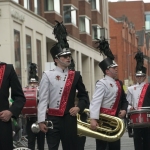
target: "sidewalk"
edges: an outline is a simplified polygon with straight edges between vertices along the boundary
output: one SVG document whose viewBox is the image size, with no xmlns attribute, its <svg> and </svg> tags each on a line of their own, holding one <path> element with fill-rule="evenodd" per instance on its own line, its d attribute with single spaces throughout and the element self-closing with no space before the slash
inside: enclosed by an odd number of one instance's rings
<svg viewBox="0 0 150 150">
<path fill-rule="evenodd" d="M 125 132 L 122 138 L 121 139 L 121 150 L 134 150 L 133 138 L 129 138 L 128 136 L 128 132 Z M 96 148 L 95 139 L 93 138 L 87 137 L 85 145 L 85 150 L 96 150 Z M 62 150 L 62 148 L 60 144 L 59 150 Z"/>
<path fill-rule="evenodd" d="M 127 133 L 126 131 L 121 139 L 121 150 L 134 150 L 133 138 L 129 138 L 128 136 L 128 132 Z M 95 139 L 93 138 L 87 137 L 85 145 L 85 150 L 96 150 L 96 146 Z M 48 150 L 48 147 L 46 143 L 45 144 L 45 150 Z M 62 148 L 61 143 L 58 150 L 62 150 Z"/>
</svg>

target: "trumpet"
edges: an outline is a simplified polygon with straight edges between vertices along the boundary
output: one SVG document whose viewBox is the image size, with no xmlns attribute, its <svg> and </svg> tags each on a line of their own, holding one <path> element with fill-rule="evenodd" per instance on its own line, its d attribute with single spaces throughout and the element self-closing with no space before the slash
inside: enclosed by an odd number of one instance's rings
<svg viewBox="0 0 150 150">
<path fill-rule="evenodd" d="M 36 122 L 32 124 L 31 129 L 33 133 L 37 133 L 40 132 L 39 124 Z M 46 121 L 44 122 L 49 130 L 49 128 L 53 129 L 53 125 L 52 121 Z"/>
</svg>

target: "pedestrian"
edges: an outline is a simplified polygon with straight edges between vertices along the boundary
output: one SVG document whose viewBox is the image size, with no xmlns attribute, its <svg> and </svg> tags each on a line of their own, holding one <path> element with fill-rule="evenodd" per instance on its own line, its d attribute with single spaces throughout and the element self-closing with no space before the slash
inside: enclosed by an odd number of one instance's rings
<svg viewBox="0 0 150 150">
<path fill-rule="evenodd" d="M 71 62 L 71 54 L 68 43 L 66 38 L 67 34 L 65 26 L 61 22 L 56 21 L 56 25 L 54 28 L 54 32 L 55 38 L 59 41 L 49 50 L 53 58 L 56 68 L 52 70 L 44 71 L 39 87 L 39 93 L 38 116 L 38 120 L 39 126 L 42 131 L 46 133 L 46 137 L 49 150 L 58 150 L 60 139 L 62 144 L 63 150 L 77 150 L 77 116 L 76 118 L 77 113 L 82 113 L 86 106 L 88 102 L 88 97 L 79 71 L 74 71 L 67 69 Z M 46 125 L 44 124 L 46 111 L 47 109 L 47 103 L 49 106 L 47 119 L 53 122 L 53 129 L 47 129 Z M 76 91 L 78 89 L 78 94 L 77 96 L 79 100 L 78 104 L 75 108 L 74 103 Z"/>
<path fill-rule="evenodd" d="M 12 129 L 11 118 L 18 118 L 24 105 L 26 100 L 23 93 L 21 85 L 19 81 L 16 73 L 14 69 L 13 65 L 0 62 L 0 150 L 12 150 L 13 148 L 13 133 Z M 10 91 L 11 95 L 10 97 L 14 100 L 13 104 L 9 107 L 9 100 L 8 102 L 9 97 L 9 93 Z M 11 88 L 11 92 L 10 90 Z"/>
<path fill-rule="evenodd" d="M 23 109 L 25 112 L 24 116 L 25 116 L 27 122 L 26 125 L 26 129 L 28 141 L 28 148 L 32 150 L 35 150 L 35 144 L 37 140 L 37 145 L 39 150 L 44 150 L 45 140 L 45 133 L 44 133 L 41 131 L 40 131 L 36 133 L 32 132 L 32 125 L 36 123 L 37 121 L 37 114 L 38 96 L 38 79 L 39 79 L 37 75 L 37 64 L 33 63 L 30 63 L 29 70 L 29 84 L 28 86 L 24 88 L 25 95 L 27 100 L 26 99 L 26 103 L 24 109 Z M 33 107 L 33 105 L 34 104 L 37 106 Z M 32 92 L 35 91 L 35 94 Z M 32 94 L 33 96 L 33 97 L 31 96 Z M 28 96 L 29 94 L 29 98 Z"/>
<path fill-rule="evenodd" d="M 144 62 L 144 57 L 142 52 L 138 51 L 136 55 L 135 56 L 136 61 L 137 61 L 135 77 L 137 82 L 135 85 L 128 87 L 127 95 L 127 99 L 129 103 L 129 104 L 128 108 L 129 114 L 131 110 L 132 111 L 140 109 L 143 107 L 150 107 L 150 84 L 145 82 L 146 78 L 146 71 L 147 71 L 146 67 L 143 66 Z M 150 148 L 150 140 L 149 142 L 150 136 L 150 127 L 145 126 L 144 128 L 141 122 L 141 128 L 140 126 L 137 128 L 133 128 L 133 132 L 134 146 L 135 150 L 149 150 Z M 144 125 L 144 121 L 143 119 L 143 123 Z M 133 124 L 135 123 L 134 121 Z"/>
<path fill-rule="evenodd" d="M 104 54 L 108 57 L 99 63 L 99 66 L 102 70 L 104 74 L 104 78 L 100 79 L 96 84 L 95 93 L 94 91 L 93 97 L 90 104 L 90 120 L 91 128 L 92 130 L 96 130 L 97 126 L 99 126 L 98 122 L 100 113 L 103 113 L 109 115 L 118 117 L 122 119 L 125 117 L 127 109 L 128 103 L 126 99 L 124 90 L 123 89 L 123 85 L 121 81 L 117 80 L 116 81 L 118 71 L 117 68 L 118 66 L 114 60 L 114 57 L 109 47 L 108 40 L 107 42 L 104 37 L 98 41 L 99 45 L 98 48 L 100 49 L 100 53 Z M 120 150 L 120 139 L 114 142 L 109 142 L 97 139 L 96 140 L 96 150 L 105 150 L 106 148 L 110 150 Z"/>
</svg>

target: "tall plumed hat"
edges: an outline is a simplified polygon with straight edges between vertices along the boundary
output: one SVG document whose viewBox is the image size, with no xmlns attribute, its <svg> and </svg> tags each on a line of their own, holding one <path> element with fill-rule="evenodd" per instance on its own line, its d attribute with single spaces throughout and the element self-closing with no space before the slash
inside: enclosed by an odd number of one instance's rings
<svg viewBox="0 0 150 150">
<path fill-rule="evenodd" d="M 139 52 L 141 51 L 137 52 L 137 55 L 136 53 L 134 60 L 135 58 L 137 63 L 136 66 L 136 76 L 145 76 L 146 74 L 147 68 L 143 66 L 144 62 L 144 59 L 143 52 Z"/>
<path fill-rule="evenodd" d="M 29 82 L 38 82 L 39 79 L 37 75 L 37 64 L 33 63 L 30 63 L 29 70 Z"/>
<path fill-rule="evenodd" d="M 63 55 L 71 54 L 69 47 L 69 45 L 67 41 L 67 32 L 65 26 L 64 27 L 63 22 L 59 23 L 61 22 L 56 21 L 55 20 L 56 24 L 54 27 L 53 33 L 55 36 L 55 37 L 58 41 L 50 50 L 51 56 L 52 54 L 53 59 L 57 58 Z"/>
<path fill-rule="evenodd" d="M 115 57 L 114 56 L 111 51 L 109 47 L 109 45 L 108 41 L 104 38 L 100 37 L 102 38 L 96 40 L 99 40 L 95 43 L 99 43 L 98 44 L 97 48 L 100 50 L 100 54 L 107 56 L 107 58 L 106 58 L 102 61 L 99 63 L 99 66 L 102 70 L 105 75 L 105 70 L 111 68 L 111 67 L 115 67 L 118 66 L 114 60 Z"/>
</svg>

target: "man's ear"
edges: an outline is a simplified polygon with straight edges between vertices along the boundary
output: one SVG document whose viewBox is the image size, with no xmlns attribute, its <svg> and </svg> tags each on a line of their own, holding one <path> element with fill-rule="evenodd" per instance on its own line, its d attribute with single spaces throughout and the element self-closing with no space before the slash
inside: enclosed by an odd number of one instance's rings
<svg viewBox="0 0 150 150">
<path fill-rule="evenodd" d="M 58 60 L 57 58 L 56 58 L 54 58 L 54 62 L 56 62 L 57 64 Z"/>
<path fill-rule="evenodd" d="M 109 69 L 106 69 L 105 72 L 105 74 L 108 74 L 109 73 Z"/>
</svg>

